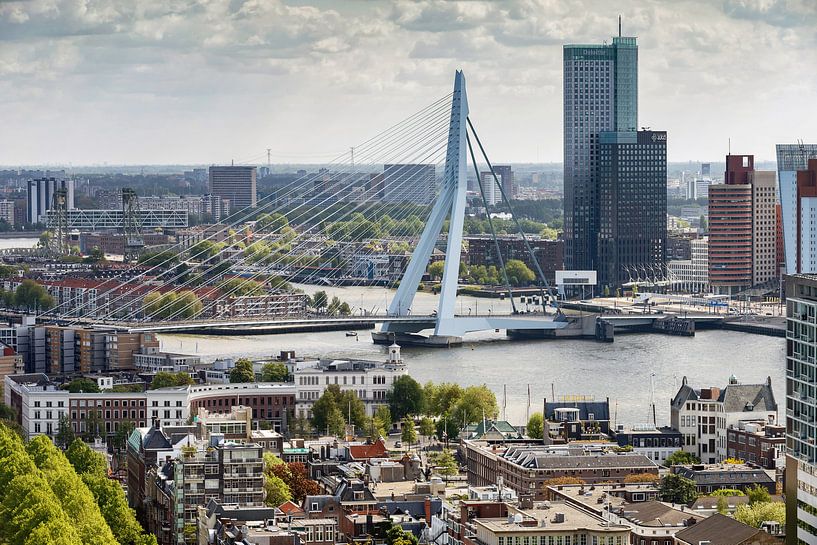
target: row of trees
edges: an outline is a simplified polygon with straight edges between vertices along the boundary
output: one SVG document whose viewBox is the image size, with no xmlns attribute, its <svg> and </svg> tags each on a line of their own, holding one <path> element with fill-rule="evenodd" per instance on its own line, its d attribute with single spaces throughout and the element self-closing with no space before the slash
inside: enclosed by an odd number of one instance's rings
<svg viewBox="0 0 817 545">
<path fill-rule="evenodd" d="M 461 262 L 459 269 L 459 277 L 473 284 L 486 285 L 495 285 L 504 284 L 504 277 L 499 269 L 493 265 L 487 267 L 483 265 L 469 266 Z M 512 259 L 505 262 L 505 270 L 509 281 L 512 286 L 528 286 L 536 280 L 536 275 L 522 260 Z M 437 261 L 428 266 L 428 273 L 431 278 L 437 280 L 441 279 L 444 271 L 444 261 Z"/>
<path fill-rule="evenodd" d="M 156 537 L 144 534 L 132 510 L 128 508 L 125 497 L 119 484 L 106 478 L 106 461 L 82 443 L 74 442 L 69 449 L 71 461 L 45 436 L 36 437 L 26 445 L 18 435 L 5 426 L 0 426 L 0 507 L 5 515 L 0 520 L 0 534 L 8 545 L 36 544 L 41 545 L 83 545 L 95 543 L 138 545 L 156 545 Z"/>
<path fill-rule="evenodd" d="M 337 296 L 334 296 L 330 299 L 327 293 L 323 290 L 319 290 L 310 297 L 308 297 L 308 305 L 319 312 L 324 312 L 330 315 L 351 315 L 352 309 L 348 303 L 340 300 Z"/>
<path fill-rule="evenodd" d="M 230 370 L 229 379 L 231 383 L 244 383 L 257 381 L 253 366 L 252 361 L 246 358 L 236 360 L 234 368 Z M 283 382 L 289 380 L 289 374 L 286 365 L 280 362 L 269 362 L 263 365 L 260 378 L 261 382 Z"/>
<path fill-rule="evenodd" d="M 178 292 L 172 291 L 164 293 L 156 291 L 146 295 L 143 302 L 145 315 L 153 318 L 164 319 L 168 318 L 181 319 L 188 319 L 197 316 L 203 309 L 203 304 L 197 295 L 193 291 L 187 290 Z"/>
</svg>

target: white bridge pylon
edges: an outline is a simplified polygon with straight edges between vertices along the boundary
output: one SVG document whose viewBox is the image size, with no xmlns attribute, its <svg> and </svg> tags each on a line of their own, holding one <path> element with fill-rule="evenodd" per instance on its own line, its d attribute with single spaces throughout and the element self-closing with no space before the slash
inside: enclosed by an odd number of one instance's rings
<svg viewBox="0 0 817 545">
<path fill-rule="evenodd" d="M 446 218 L 450 218 L 443 275 L 434 334 L 438 337 L 462 337 L 465 333 L 495 329 L 540 330 L 565 328 L 569 324 L 564 321 L 554 321 L 548 317 L 496 316 L 480 316 L 468 317 L 455 315 L 455 301 L 457 292 L 466 203 L 467 177 L 467 121 L 469 112 L 464 73 L 458 69 L 455 74 L 445 167 L 440 193 L 432 210 L 397 291 L 388 309 L 389 316 L 408 316 L 419 284 L 425 271 Z M 421 324 L 402 322 L 384 322 L 380 333 L 416 333 L 422 329 Z"/>
</svg>

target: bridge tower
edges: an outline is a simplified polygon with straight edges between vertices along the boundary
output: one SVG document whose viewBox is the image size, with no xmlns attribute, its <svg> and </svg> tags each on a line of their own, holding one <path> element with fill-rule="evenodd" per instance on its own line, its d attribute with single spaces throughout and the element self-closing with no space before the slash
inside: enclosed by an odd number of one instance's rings
<svg viewBox="0 0 817 545">
<path fill-rule="evenodd" d="M 49 249 L 56 255 L 60 256 L 69 254 L 67 210 L 68 197 L 68 193 L 66 188 L 62 187 L 55 190 L 52 198 L 53 222 L 53 231 L 52 236 L 49 242 Z"/>
<path fill-rule="evenodd" d="M 137 260 L 140 252 L 144 246 L 144 240 L 141 233 L 141 227 L 139 215 L 139 206 L 138 197 L 134 189 L 130 188 L 122 188 L 123 219 L 124 253 L 124 261 Z"/>
</svg>

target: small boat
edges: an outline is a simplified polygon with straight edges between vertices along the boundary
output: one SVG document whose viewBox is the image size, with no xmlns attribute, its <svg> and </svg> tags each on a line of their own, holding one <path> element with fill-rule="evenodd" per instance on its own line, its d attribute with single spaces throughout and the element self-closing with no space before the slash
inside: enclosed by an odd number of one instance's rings
<svg viewBox="0 0 817 545">
<path fill-rule="evenodd" d="M 359 334 L 355 331 L 347 331 L 346 334 L 347 337 L 357 337 L 358 335 Z"/>
</svg>

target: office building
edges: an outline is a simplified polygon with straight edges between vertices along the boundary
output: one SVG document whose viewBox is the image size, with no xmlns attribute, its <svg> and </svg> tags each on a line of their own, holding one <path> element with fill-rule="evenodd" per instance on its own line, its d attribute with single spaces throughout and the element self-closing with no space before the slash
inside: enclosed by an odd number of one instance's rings
<svg viewBox="0 0 817 545">
<path fill-rule="evenodd" d="M 791 275 L 786 277 L 786 302 L 787 306 L 786 335 L 786 481 L 785 485 L 787 534 L 794 543 L 817 543 L 817 428 L 814 423 L 817 419 L 817 347 L 817 275 Z"/>
<path fill-rule="evenodd" d="M 11 226 L 15 226 L 15 202 L 4 199 L 0 201 L 0 221 L 4 221 Z"/>
<path fill-rule="evenodd" d="M 66 191 L 67 201 L 66 205 L 68 210 L 74 209 L 74 180 L 59 180 L 55 178 L 41 178 L 28 181 L 27 192 L 27 223 L 45 223 L 47 211 L 53 207 L 53 199 L 55 192 L 59 189 L 63 189 Z"/>
<path fill-rule="evenodd" d="M 497 184 L 491 171 L 483 171 L 480 175 L 480 185 L 486 201 L 488 205 L 495 205 L 502 202 L 502 192 Z M 515 193 L 514 174 L 510 165 L 493 165 L 493 171 L 502 188 L 507 199 L 514 199 Z"/>
<path fill-rule="evenodd" d="M 792 201 L 781 207 L 781 221 L 784 231 L 784 238 L 787 234 L 786 227 L 787 223 L 793 225 L 791 230 L 788 234 L 791 234 L 792 244 L 784 247 L 786 270 L 795 273 L 812 273 L 817 272 L 817 228 L 815 224 L 817 217 L 817 158 L 809 159 L 806 167 L 799 169 L 794 173 L 795 194 Z M 793 250 L 793 264 L 790 268 L 788 252 L 790 246 Z M 795 222 L 788 222 L 788 215 L 795 217 Z M 781 178 L 781 190 L 785 189 Z M 785 238 L 786 244 L 789 239 Z"/>
<path fill-rule="evenodd" d="M 732 294 L 777 278 L 777 233 L 775 176 L 773 172 L 754 170 L 754 155 L 727 155 L 724 184 L 709 185 L 709 260 L 710 284 L 717 293 Z"/>
<path fill-rule="evenodd" d="M 689 240 L 690 250 L 690 259 L 672 259 L 667 262 L 668 278 L 673 290 L 691 293 L 709 293 L 709 273 L 708 260 L 709 246 L 707 237 Z"/>
<path fill-rule="evenodd" d="M 256 185 L 257 179 L 256 166 L 210 166 L 209 171 L 209 194 L 222 199 L 229 199 L 233 213 L 247 208 L 255 208 L 257 203 Z"/>
<path fill-rule="evenodd" d="M 706 179 L 710 177 L 711 175 L 711 163 L 702 163 L 701 166 L 701 176 Z"/>
<path fill-rule="evenodd" d="M 597 243 L 598 256 L 596 264 L 599 284 L 615 289 L 636 278 L 662 278 L 666 258 L 667 236 L 667 200 L 666 152 L 667 134 L 662 131 L 599 132 L 596 179 L 597 183 L 598 232 Z"/>
<path fill-rule="evenodd" d="M 578 270 L 595 269 L 597 226 L 597 177 L 599 133 L 613 131 L 636 131 L 638 124 L 638 69 L 638 51 L 635 37 L 623 37 L 619 34 L 609 45 L 565 45 L 563 51 L 564 77 L 564 209 L 565 264 L 567 269 Z"/>
<path fill-rule="evenodd" d="M 797 171 L 807 170 L 809 159 L 817 159 L 817 144 L 799 144 L 777 144 L 776 149 L 782 225 L 784 241 L 785 265 L 786 272 L 790 274 L 814 272 L 808 263 L 811 259 L 806 255 L 802 268 L 798 266 L 797 259 L 798 252 L 801 252 L 798 242 L 800 207 L 803 203 L 798 200 L 797 181 Z M 804 203 L 810 205 L 811 201 Z"/>
<path fill-rule="evenodd" d="M 386 164 L 384 167 L 382 183 L 383 202 L 400 202 L 424 205 L 430 204 L 436 196 L 436 177 L 435 164 Z"/>
</svg>

